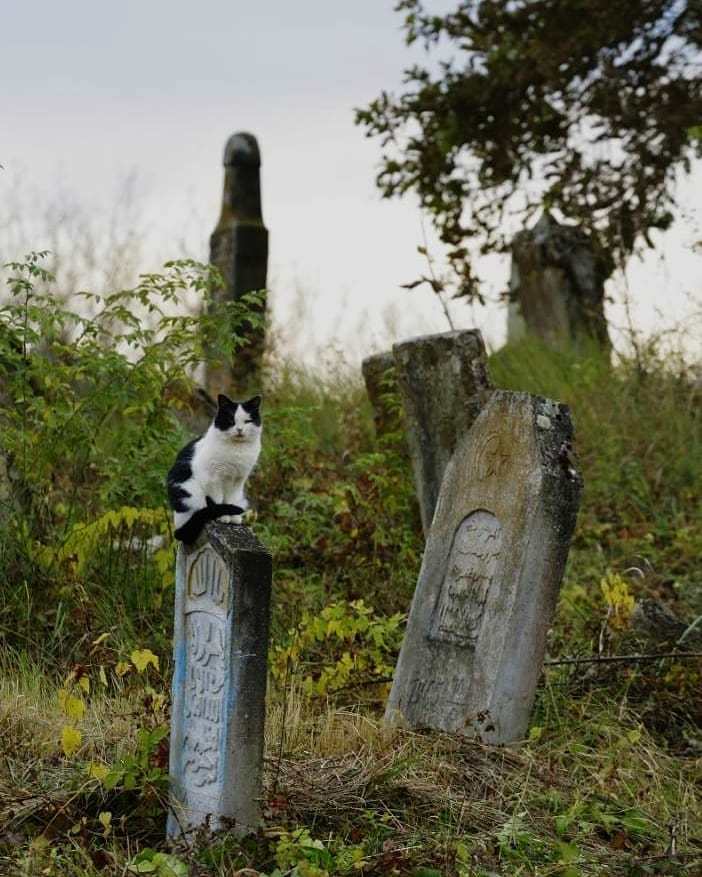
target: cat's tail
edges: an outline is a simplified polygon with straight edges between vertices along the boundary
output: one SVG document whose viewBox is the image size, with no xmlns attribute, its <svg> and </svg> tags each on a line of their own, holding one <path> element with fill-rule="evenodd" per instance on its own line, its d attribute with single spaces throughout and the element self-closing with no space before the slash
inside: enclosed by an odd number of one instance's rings
<svg viewBox="0 0 702 877">
<path fill-rule="evenodd" d="M 240 515 L 244 513 L 244 509 L 232 504 L 217 504 L 210 497 L 206 496 L 206 506 L 194 512 L 186 522 L 173 533 L 176 539 L 188 545 L 195 542 L 207 523 L 223 516 L 230 515 Z"/>
</svg>

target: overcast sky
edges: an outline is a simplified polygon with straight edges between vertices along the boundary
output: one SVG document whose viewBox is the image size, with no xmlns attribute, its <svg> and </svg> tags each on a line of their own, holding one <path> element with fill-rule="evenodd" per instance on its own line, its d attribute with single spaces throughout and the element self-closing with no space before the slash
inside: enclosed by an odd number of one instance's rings
<svg viewBox="0 0 702 877">
<path fill-rule="evenodd" d="M 142 270 L 155 270 L 158 260 L 180 255 L 183 239 L 189 252 L 206 260 L 208 237 L 217 220 L 222 181 L 221 151 L 232 132 L 245 129 L 257 135 L 261 148 L 264 219 L 271 233 L 271 277 L 274 322 L 282 331 L 295 324 L 298 355 L 316 359 L 325 345 L 343 346 L 352 360 L 399 337 L 447 328 L 431 293 L 398 289 L 425 268 L 415 249 L 421 241 L 420 216 L 413 201 L 383 202 L 373 186 L 380 148 L 353 125 L 353 108 L 369 102 L 383 89 L 399 89 L 403 69 L 414 59 L 403 42 L 393 0 L 357 0 L 353 3 L 219 0 L 127 0 L 114 4 L 67 0 L 63 3 L 3 1 L 0 40 L 0 164 L 0 203 L 20 179 L 50 199 L 60 189 L 99 213 L 106 211 L 128 173 L 137 171 L 139 209 L 148 232 Z M 689 218 L 661 241 L 660 251 L 629 271 L 636 323 L 646 329 L 684 318 L 699 306 L 702 287 L 702 259 L 689 248 L 701 237 L 696 206 L 702 203 L 702 175 L 698 171 L 684 187 L 683 200 Z M 505 313 L 496 303 L 480 310 L 454 303 L 454 316 L 460 326 L 478 325 L 494 347 L 504 339 Z M 483 267 L 495 294 L 506 285 L 508 266 L 504 259 L 491 259 Z M 610 307 L 610 317 L 617 326 L 626 321 L 620 304 Z M 620 299 L 622 283 L 611 288 Z M 435 2 L 437 12 L 451 4 Z"/>
</svg>

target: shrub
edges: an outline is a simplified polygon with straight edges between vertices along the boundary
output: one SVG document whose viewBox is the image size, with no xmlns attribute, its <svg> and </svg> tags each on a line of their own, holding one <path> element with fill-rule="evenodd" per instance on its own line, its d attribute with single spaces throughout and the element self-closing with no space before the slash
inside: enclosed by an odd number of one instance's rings
<svg viewBox="0 0 702 877">
<path fill-rule="evenodd" d="M 143 275 L 136 287 L 101 296 L 86 292 L 68 304 L 52 293 L 50 275 L 41 267 L 45 253 L 30 253 L 24 261 L 7 264 L 9 297 L 0 307 L 0 443 L 11 478 L 14 510 L 2 523 L 6 531 L 0 561 L 6 584 L 0 618 L 12 629 L 28 592 L 47 614 L 37 619 L 24 614 L 28 623 L 53 628 L 49 646 L 65 647 L 67 629 L 92 625 L 70 592 L 100 592 L 100 579 L 108 564 L 97 570 L 90 562 L 100 549 L 107 562 L 116 560 L 111 541 L 127 531 L 141 543 L 147 533 L 165 529 L 164 465 L 184 442 L 186 434 L 176 414 L 188 411 L 194 390 L 193 371 L 208 353 L 216 362 L 231 355 L 244 322 L 258 320 L 250 307 L 256 296 L 215 308 L 208 306 L 221 279 L 214 269 L 189 260 L 167 263 L 162 274 Z M 121 551 L 118 559 L 122 580 L 116 586 L 138 593 L 143 581 L 160 575 L 143 551 Z M 203 308 L 193 316 L 182 304 L 191 293 L 202 299 Z M 32 631 L 19 629 L 16 636 L 25 641 Z"/>
</svg>

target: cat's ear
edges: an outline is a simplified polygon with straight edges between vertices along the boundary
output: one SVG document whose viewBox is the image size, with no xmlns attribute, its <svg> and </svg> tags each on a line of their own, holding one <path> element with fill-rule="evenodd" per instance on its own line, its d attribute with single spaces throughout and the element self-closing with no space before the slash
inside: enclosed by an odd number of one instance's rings
<svg viewBox="0 0 702 877">
<path fill-rule="evenodd" d="M 261 395 L 257 395 L 243 403 L 244 409 L 248 411 L 259 410 L 262 400 Z"/>
<path fill-rule="evenodd" d="M 219 408 L 228 407 L 232 407 L 236 404 L 224 394 L 219 394 L 217 400 Z"/>
</svg>

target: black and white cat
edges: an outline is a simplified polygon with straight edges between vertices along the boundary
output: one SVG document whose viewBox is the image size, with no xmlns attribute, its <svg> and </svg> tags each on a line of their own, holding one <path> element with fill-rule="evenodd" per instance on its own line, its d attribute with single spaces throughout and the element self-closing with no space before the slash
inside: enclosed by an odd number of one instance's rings
<svg viewBox="0 0 702 877">
<path fill-rule="evenodd" d="M 256 396 L 245 402 L 236 402 L 221 393 L 218 397 L 218 410 L 208 430 L 181 450 L 167 476 L 167 487 L 169 502 L 174 512 L 175 538 L 187 544 L 194 543 L 207 522 L 219 518 L 222 522 L 241 523 L 243 513 L 249 505 L 244 492 L 245 484 L 259 457 L 262 431 L 260 410 L 261 396 Z"/>
</svg>

